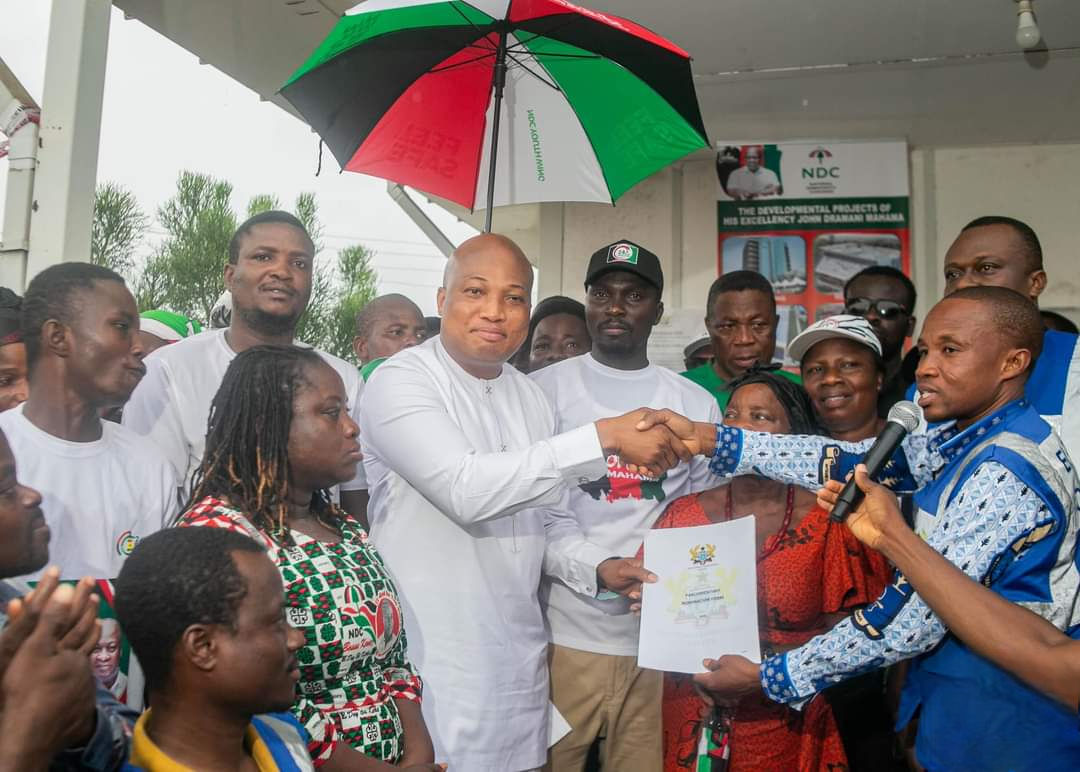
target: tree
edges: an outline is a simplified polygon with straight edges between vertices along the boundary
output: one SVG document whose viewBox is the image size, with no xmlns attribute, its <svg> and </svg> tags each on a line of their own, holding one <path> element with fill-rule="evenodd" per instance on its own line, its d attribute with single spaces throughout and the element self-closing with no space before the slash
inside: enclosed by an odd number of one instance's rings
<svg viewBox="0 0 1080 772">
<path fill-rule="evenodd" d="M 168 234 L 158 250 L 148 258 L 131 283 L 140 310 L 164 308 L 204 321 L 224 289 L 223 270 L 228 258 L 228 246 L 239 220 L 231 206 L 232 184 L 208 175 L 185 171 L 178 177 L 176 193 L 158 209 L 158 218 Z M 322 238 L 324 230 L 318 215 L 318 206 L 314 193 L 299 194 L 292 211 L 307 229 L 315 248 L 310 302 L 297 327 L 296 338 L 345 359 L 353 360 L 352 345 L 356 313 L 376 295 L 377 276 L 372 265 L 373 252 L 360 244 L 342 248 L 335 261 L 326 260 Z M 283 207 L 275 194 L 257 194 L 248 201 L 247 216 Z"/>
<path fill-rule="evenodd" d="M 211 309 L 224 290 L 223 270 L 228 258 L 228 246 L 238 224 L 230 202 L 232 183 L 206 175 L 185 171 L 179 176 L 176 194 L 158 209 L 158 218 L 168 234 L 160 249 L 151 261 L 160 274 L 161 304 L 172 310 L 200 320 L 208 320 Z"/>
<path fill-rule="evenodd" d="M 351 344 L 355 335 L 355 321 L 357 313 L 377 295 L 377 275 L 371 263 L 374 253 L 365 246 L 357 244 L 345 247 L 339 251 L 337 264 L 338 286 L 336 297 L 326 317 L 323 345 L 327 351 L 350 361 L 355 359 Z"/>
<path fill-rule="evenodd" d="M 134 272 L 135 251 L 144 236 L 150 221 L 139 205 L 133 193 L 112 181 L 98 186 L 96 191 L 92 224 L 90 262 L 108 268 L 128 277 Z"/>
</svg>

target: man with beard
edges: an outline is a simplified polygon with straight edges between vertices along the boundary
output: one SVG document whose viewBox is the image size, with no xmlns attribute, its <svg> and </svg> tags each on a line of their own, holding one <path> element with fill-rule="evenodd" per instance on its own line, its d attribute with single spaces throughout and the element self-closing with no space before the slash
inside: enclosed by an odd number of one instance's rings
<svg viewBox="0 0 1080 772">
<path fill-rule="evenodd" d="M 170 461 L 185 496 L 195 471 L 202 462 L 210 406 L 230 361 L 241 351 L 262 344 L 293 344 L 296 327 L 310 300 L 314 245 L 302 223 L 289 213 L 271 210 L 249 218 L 237 230 L 229 245 L 229 259 L 224 269 L 225 284 L 231 295 L 232 311 L 228 327 L 189 337 L 158 350 L 147 361 L 147 375 L 124 410 L 123 424 L 139 434 L 148 436 Z M 343 378 L 352 414 L 356 415 L 362 383 L 355 367 L 330 354 L 318 352 Z M 366 512 L 366 484 L 360 471 L 357 478 L 341 487 L 342 508 L 361 519 Z"/>
<path fill-rule="evenodd" d="M 586 540 L 566 509 L 568 484 L 583 484 L 606 474 L 605 458 L 614 454 L 659 475 L 690 455 L 669 432 L 634 434 L 640 410 L 619 417 L 592 421 L 559 434 L 553 410 L 539 387 L 507 363 L 527 336 L 533 271 L 521 248 L 502 235 L 484 233 L 463 243 L 448 262 L 437 300 L 442 320 L 441 335 L 387 359 L 364 389 L 359 423 L 368 476 L 372 484 L 371 537 L 392 571 L 401 595 L 411 658 L 424 680 L 423 713 L 439 758 L 449 762 L 449 768 L 474 772 L 515 772 L 539 768 L 546 760 L 548 741 L 547 635 L 537 594 L 542 572 L 553 575 L 582 595 L 596 596 L 601 589 L 621 591 L 651 576 L 638 565 Z"/>
<path fill-rule="evenodd" d="M 637 667 L 638 622 L 624 599 L 599 599 L 578 593 L 555 578 L 547 577 L 541 592 L 551 640 L 550 664 L 553 701 L 573 729 L 551 749 L 551 769 L 555 772 L 580 772 L 591 744 L 600 736 L 605 736 L 604 766 L 624 772 L 653 772 L 661 767 L 661 717 L 662 673 Z M 591 258 L 585 275 L 587 330 L 593 342 L 591 352 L 549 366 L 531 375 L 555 407 L 556 431 L 561 432 L 645 405 L 669 409 L 701 421 L 718 423 L 723 419 L 717 403 L 709 392 L 672 371 L 648 362 L 647 349 L 650 334 L 663 313 L 663 274 L 658 256 L 638 244 L 624 240 L 600 248 Z M 702 457 L 655 477 L 628 471 L 617 454 L 607 458 L 606 474 L 570 488 L 569 508 L 586 538 L 614 555 L 635 555 L 645 535 L 673 499 L 710 487 L 708 464 Z"/>
<path fill-rule="evenodd" d="M 85 263 L 64 263 L 47 268 L 32 280 L 23 299 L 22 319 L 29 374 L 29 397 L 21 406 L 0 414 L 0 425 L 19 461 L 23 482 L 41 491 L 46 519 L 52 532 L 51 558 L 65 580 L 88 575 L 100 579 L 113 579 L 139 539 L 166 526 L 177 510 L 176 479 L 171 467 L 154 445 L 125 427 L 100 419 L 103 412 L 123 405 L 144 375 L 136 303 L 119 275 L 109 269 Z"/>
</svg>

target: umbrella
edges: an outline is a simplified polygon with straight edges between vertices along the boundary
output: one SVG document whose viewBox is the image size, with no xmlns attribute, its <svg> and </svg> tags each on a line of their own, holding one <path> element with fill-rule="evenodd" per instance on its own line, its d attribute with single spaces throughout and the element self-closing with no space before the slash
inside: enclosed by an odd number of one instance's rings
<svg viewBox="0 0 1080 772">
<path fill-rule="evenodd" d="M 612 203 L 636 183 L 674 161 L 708 145 L 691 76 L 688 53 L 632 21 L 579 7 L 563 0 L 369 0 L 351 9 L 280 91 L 319 135 L 344 169 L 390 179 L 474 209 L 486 206 L 486 230 L 490 230 L 492 206 L 541 201 L 588 201 Z"/>
</svg>

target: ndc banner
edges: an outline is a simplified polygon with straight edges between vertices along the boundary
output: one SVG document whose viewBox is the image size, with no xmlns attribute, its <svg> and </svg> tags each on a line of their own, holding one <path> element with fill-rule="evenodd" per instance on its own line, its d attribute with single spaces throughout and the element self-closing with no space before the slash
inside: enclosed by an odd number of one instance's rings
<svg viewBox="0 0 1080 772">
<path fill-rule="evenodd" d="M 842 287 L 854 275 L 870 265 L 889 265 L 910 274 L 908 147 L 903 141 L 862 142 L 837 141 L 766 144 L 718 142 L 718 273 L 744 269 L 760 272 L 773 284 L 778 304 L 777 358 L 789 366 L 798 365 L 785 357 L 786 343 L 812 322 L 843 311 Z"/>
</svg>

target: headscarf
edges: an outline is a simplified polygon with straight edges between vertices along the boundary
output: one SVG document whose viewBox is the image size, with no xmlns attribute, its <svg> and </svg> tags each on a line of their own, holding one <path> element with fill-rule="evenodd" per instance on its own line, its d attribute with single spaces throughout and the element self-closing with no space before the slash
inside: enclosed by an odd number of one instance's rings
<svg viewBox="0 0 1080 772">
<path fill-rule="evenodd" d="M 199 322 L 177 313 L 164 310 L 152 310 L 143 312 L 140 316 L 140 330 L 152 334 L 168 342 L 175 342 L 203 331 Z"/>
</svg>

